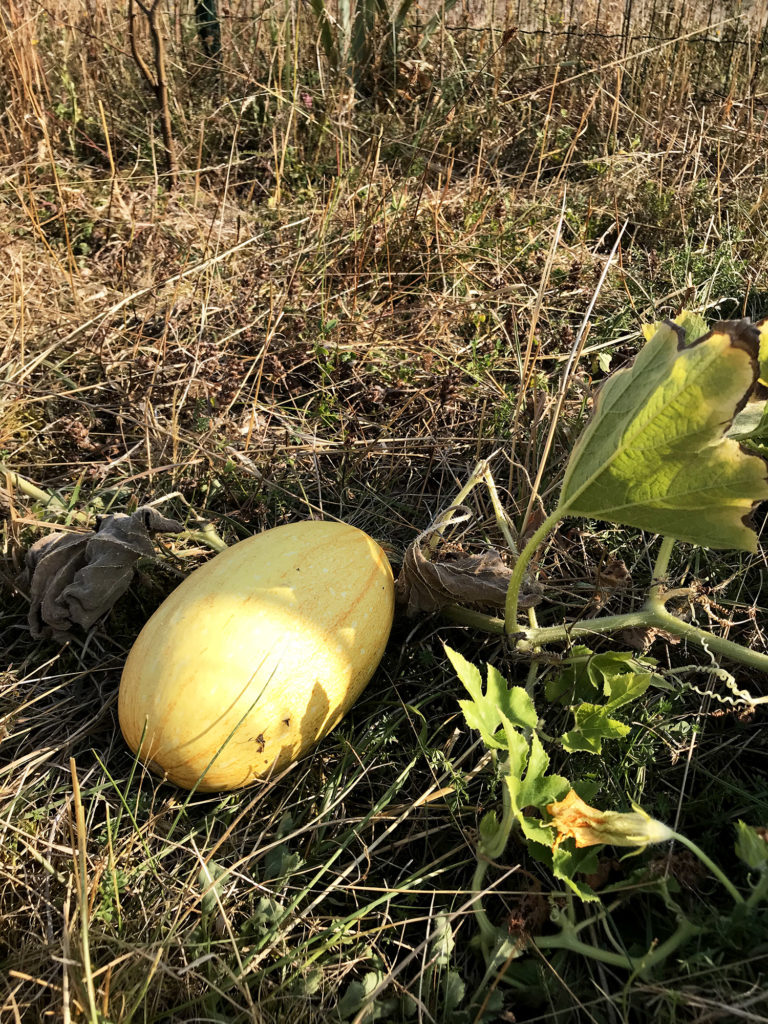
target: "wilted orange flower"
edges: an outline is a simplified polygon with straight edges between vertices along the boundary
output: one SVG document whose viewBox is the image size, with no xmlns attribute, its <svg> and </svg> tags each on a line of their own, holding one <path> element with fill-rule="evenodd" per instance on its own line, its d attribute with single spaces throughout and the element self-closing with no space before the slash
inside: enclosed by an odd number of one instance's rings
<svg viewBox="0 0 768 1024">
<path fill-rule="evenodd" d="M 638 807 L 632 812 L 600 811 L 588 805 L 571 789 L 563 800 L 546 806 L 558 833 L 553 848 L 569 837 L 574 837 L 577 849 L 599 844 L 629 847 L 641 847 L 673 838 L 674 832 L 661 822 L 652 818 Z"/>
</svg>

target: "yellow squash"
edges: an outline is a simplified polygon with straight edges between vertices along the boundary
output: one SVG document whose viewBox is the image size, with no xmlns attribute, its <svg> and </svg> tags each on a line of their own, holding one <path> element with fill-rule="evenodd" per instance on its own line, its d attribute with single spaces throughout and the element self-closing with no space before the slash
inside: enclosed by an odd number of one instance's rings
<svg viewBox="0 0 768 1024">
<path fill-rule="evenodd" d="M 172 593 L 144 626 L 126 661 L 119 692 L 119 723 L 129 747 L 154 771 L 180 786 L 210 791 L 239 788 L 280 769 L 301 756 L 335 726 L 363 691 L 381 659 L 391 628 L 395 604 L 390 564 L 381 548 L 363 532 L 346 524 L 308 521 L 275 528 L 234 545 L 194 572 Z"/>
</svg>

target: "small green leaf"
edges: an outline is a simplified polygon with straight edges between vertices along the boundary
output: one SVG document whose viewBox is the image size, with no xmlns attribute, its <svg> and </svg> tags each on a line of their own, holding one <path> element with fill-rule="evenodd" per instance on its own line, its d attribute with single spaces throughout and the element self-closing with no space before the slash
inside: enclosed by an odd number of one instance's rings
<svg viewBox="0 0 768 1024">
<path fill-rule="evenodd" d="M 555 839 L 555 831 L 551 825 L 548 825 L 541 820 L 519 813 L 518 818 L 523 835 L 530 844 L 548 848 L 551 847 Z"/>
<path fill-rule="evenodd" d="M 557 673 L 549 677 L 545 684 L 545 695 L 548 701 L 568 704 L 594 697 L 596 688 L 590 668 L 594 656 L 592 651 L 584 645 L 575 645 L 569 658 L 562 662 Z"/>
<path fill-rule="evenodd" d="M 545 685 L 545 693 L 548 700 L 565 704 L 573 704 L 583 701 L 593 701 L 600 693 L 614 700 L 623 692 L 634 694 L 622 703 L 641 694 L 654 677 L 648 671 L 656 662 L 638 659 L 633 652 L 604 652 L 596 655 L 587 647 L 580 645 L 573 647 L 570 657 L 561 662 L 556 673 L 548 678 Z M 635 676 L 642 676 L 642 681 Z"/>
<path fill-rule="evenodd" d="M 494 722 L 492 716 L 487 714 L 486 708 L 476 702 L 470 701 L 458 701 L 459 705 L 470 728 L 477 730 L 481 733 L 482 738 L 487 746 L 498 749 L 504 749 L 505 745 L 503 739 L 493 735 L 498 727 Z"/>
<path fill-rule="evenodd" d="M 546 775 L 550 760 L 542 745 L 538 736 L 534 733 L 531 739 L 530 753 L 525 777 L 518 790 L 518 802 L 521 807 L 532 806 L 543 809 L 548 804 L 561 798 L 568 790 L 570 785 L 567 779 L 558 775 Z"/>
<path fill-rule="evenodd" d="M 640 672 L 630 671 L 605 676 L 603 693 L 609 698 L 605 706 L 609 709 L 614 710 L 637 699 L 645 693 L 653 679 L 653 675 L 648 672 Z"/>
<path fill-rule="evenodd" d="M 365 983 L 354 980 L 348 985 L 344 993 L 337 1004 L 337 1011 L 342 1020 L 347 1020 L 359 1011 L 362 1006 L 368 992 L 367 992 Z M 371 977 L 371 972 L 365 978 Z M 373 987 L 369 990 L 372 991 Z"/>
<path fill-rule="evenodd" d="M 538 722 L 538 717 L 531 697 L 523 687 L 509 685 L 494 666 L 489 664 L 487 668 L 488 678 L 488 696 L 499 700 L 499 707 L 513 724 L 523 728 L 536 729 Z"/>
<path fill-rule="evenodd" d="M 574 728 L 562 736 L 560 741 L 568 752 L 585 751 L 600 754 L 602 739 L 619 738 L 627 734 L 628 727 L 608 715 L 643 695 L 657 676 L 649 670 L 654 663 L 640 660 L 631 652 L 607 652 L 593 655 L 586 647 L 581 647 L 562 665 L 558 674 L 547 681 L 546 692 L 561 703 L 573 702 L 575 719 Z M 596 704 L 593 699 L 599 692 L 608 699 L 603 705 Z"/>
<path fill-rule="evenodd" d="M 611 352 L 606 350 L 601 350 L 597 355 L 597 363 L 601 371 L 605 373 L 609 372 L 613 356 Z"/>
<path fill-rule="evenodd" d="M 482 677 L 479 669 L 460 654 L 444 644 L 445 651 L 460 680 L 473 698 L 482 700 Z"/>
<path fill-rule="evenodd" d="M 248 935 L 264 936 L 270 933 L 284 912 L 284 905 L 272 898 L 267 896 L 263 896 L 258 899 L 253 913 L 241 927 L 241 933 Z"/>
<path fill-rule="evenodd" d="M 551 870 L 553 859 L 553 846 L 555 835 L 555 831 L 553 828 L 551 834 L 546 841 L 539 842 L 533 841 L 528 843 L 528 854 L 535 860 L 544 865 Z"/>
<path fill-rule="evenodd" d="M 506 740 L 506 747 L 508 751 L 508 773 L 521 781 L 528 761 L 529 749 L 529 743 L 525 736 L 508 721 L 502 713 L 502 719 Z"/>
<path fill-rule="evenodd" d="M 305 974 L 297 976 L 290 986 L 290 991 L 300 997 L 308 998 L 318 993 L 323 985 L 324 979 L 324 975 L 322 969 L 316 968 L 309 971 Z"/>
<path fill-rule="evenodd" d="M 302 866 L 303 860 L 299 853 L 291 851 L 287 843 L 280 843 L 267 851 L 264 860 L 264 879 L 269 881 L 271 891 L 277 892 L 284 887 L 286 880 Z M 290 834 L 294 827 L 294 821 L 290 812 L 286 812 L 281 818 L 277 830 L 277 838 L 280 839 Z"/>
<path fill-rule="evenodd" d="M 447 966 L 450 962 L 450 957 L 455 944 L 448 915 L 444 913 L 436 914 L 431 941 L 432 954 L 435 958 L 434 962 L 441 966 Z"/>
<path fill-rule="evenodd" d="M 558 775 L 546 775 L 549 759 L 537 735 L 533 734 L 530 743 L 507 722 L 505 728 L 508 739 L 510 755 L 508 770 L 505 781 L 509 791 L 511 806 L 526 838 L 533 842 L 547 845 L 553 842 L 554 832 L 551 826 L 524 813 L 525 808 L 532 807 L 542 810 L 550 803 L 562 797 L 570 787 L 568 780 Z"/>
<path fill-rule="evenodd" d="M 379 1019 L 386 1012 L 387 1002 L 379 1003 L 378 999 L 368 1004 L 369 998 L 383 978 L 383 974 L 379 969 L 366 972 L 361 981 L 354 980 L 350 983 L 337 1004 L 337 1012 L 342 1020 L 347 1020 L 365 1010 L 361 1019 L 367 1022 Z"/>
<path fill-rule="evenodd" d="M 479 845 L 484 848 L 490 845 L 494 845 L 497 836 L 499 832 L 500 823 L 497 815 L 495 811 L 489 811 L 481 818 L 478 829 L 479 839 Z"/>
<path fill-rule="evenodd" d="M 591 887 L 586 883 L 575 878 L 575 874 L 592 874 L 597 872 L 599 866 L 598 857 L 599 846 L 585 849 L 575 849 L 571 840 L 567 844 L 562 844 L 553 851 L 552 860 L 554 876 L 565 882 L 581 899 L 587 902 L 597 901 L 599 898 Z"/>
<path fill-rule="evenodd" d="M 523 728 L 534 729 L 539 721 L 532 700 L 523 687 L 510 686 L 494 666 L 487 665 L 487 687 L 483 693 L 481 672 L 462 656 L 446 646 L 445 650 L 459 678 L 471 696 L 471 701 L 458 701 L 469 727 L 479 731 L 487 746 L 503 750 L 506 746 L 504 734 L 498 734 L 504 720 Z"/>
<path fill-rule="evenodd" d="M 227 869 L 216 861 L 210 860 L 202 866 L 198 874 L 198 883 L 204 892 L 201 902 L 201 908 L 203 917 L 209 916 L 217 910 L 222 893 L 222 883 L 228 875 Z"/>
<path fill-rule="evenodd" d="M 640 664 L 644 666 L 644 662 L 638 660 L 634 652 L 607 651 L 591 655 L 588 666 L 595 686 L 599 688 L 603 685 L 606 676 L 629 671 L 635 671 Z"/>
<path fill-rule="evenodd" d="M 768 868 L 768 841 L 764 836 L 739 819 L 736 825 L 737 836 L 735 846 L 735 851 L 737 855 L 750 869 L 765 872 Z"/>
<path fill-rule="evenodd" d="M 743 522 L 757 501 L 768 498 L 767 464 L 760 456 L 746 453 L 737 442 L 724 436 L 738 409 L 744 404 L 757 378 L 758 330 L 747 321 L 725 321 L 687 347 L 683 328 L 670 322 L 662 324 L 628 369 L 618 371 L 600 388 L 593 416 L 572 451 L 563 482 L 558 511 L 560 515 L 578 515 L 633 526 L 707 547 L 757 551 L 757 534 Z"/>
<path fill-rule="evenodd" d="M 768 438 L 768 408 L 764 400 L 750 401 L 738 412 L 726 434 L 726 436 L 737 441 L 762 441 Z"/>
<path fill-rule="evenodd" d="M 443 998 L 445 1014 L 452 1014 L 460 1005 L 464 999 L 466 991 L 466 985 L 458 972 L 454 970 L 448 970 L 445 975 L 443 980 L 444 1000 Z"/>
<path fill-rule="evenodd" d="M 564 748 L 569 753 L 583 751 L 598 754 L 602 752 L 601 743 L 603 739 L 617 739 L 626 736 L 630 731 L 630 727 L 619 721 L 608 716 L 608 709 L 604 706 L 585 703 L 575 709 L 574 715 L 575 719 L 574 728 L 559 738 Z"/>
</svg>

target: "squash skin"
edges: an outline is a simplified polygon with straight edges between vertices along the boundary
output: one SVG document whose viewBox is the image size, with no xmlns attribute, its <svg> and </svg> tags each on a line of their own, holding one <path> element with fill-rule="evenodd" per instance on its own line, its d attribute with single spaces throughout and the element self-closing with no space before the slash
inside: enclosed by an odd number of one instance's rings
<svg viewBox="0 0 768 1024">
<path fill-rule="evenodd" d="M 346 524 L 309 521 L 274 528 L 234 545 L 191 574 L 162 604 L 143 628 L 129 654 L 120 683 L 118 710 L 121 729 L 128 745 L 150 769 L 183 788 L 213 791 L 236 789 L 278 771 L 303 755 L 334 727 L 361 694 L 383 656 L 394 616 L 394 587 L 391 567 L 382 549 L 363 532 Z"/>
</svg>

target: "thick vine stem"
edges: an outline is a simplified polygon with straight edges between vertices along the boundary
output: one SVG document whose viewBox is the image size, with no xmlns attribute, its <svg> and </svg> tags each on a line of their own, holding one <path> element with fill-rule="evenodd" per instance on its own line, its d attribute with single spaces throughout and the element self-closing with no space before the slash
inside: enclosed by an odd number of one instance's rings
<svg viewBox="0 0 768 1024">
<path fill-rule="evenodd" d="M 207 546 L 217 553 L 220 553 L 228 548 L 227 544 L 218 534 L 212 524 L 206 522 L 200 530 L 188 530 L 177 536 L 185 538 Z"/>
<path fill-rule="evenodd" d="M 487 868 L 487 861 L 478 859 L 472 882 L 472 892 L 478 896 L 473 907 L 474 917 L 480 931 L 481 943 L 486 950 L 491 949 L 496 937 L 496 928 L 489 918 L 483 906 L 481 896 L 484 888 L 483 884 Z"/>
<path fill-rule="evenodd" d="M 758 881 L 746 901 L 747 908 L 753 908 L 768 898 L 768 874 L 761 873 Z"/>
<path fill-rule="evenodd" d="M 482 839 L 478 844 L 477 863 L 472 882 L 472 890 L 478 896 L 474 908 L 474 912 L 484 946 L 489 947 L 496 938 L 496 929 L 488 917 L 483 906 L 481 897 L 483 885 L 489 862 L 499 858 L 506 847 L 515 818 L 510 797 L 509 789 L 505 784 L 502 796 L 502 817 L 498 824 L 491 842 Z"/>
<path fill-rule="evenodd" d="M 711 654 L 718 654 L 758 671 L 768 673 L 768 655 L 754 651 L 685 622 L 670 613 L 661 605 L 655 607 L 647 605 L 639 611 L 595 618 L 576 623 L 532 629 L 519 626 L 512 636 L 517 640 L 516 649 L 521 653 L 529 653 L 533 647 L 591 637 L 633 628 L 645 629 L 654 628 L 661 629 L 687 640 Z M 508 634 L 505 620 L 454 605 L 443 608 L 443 614 L 453 621 L 495 634 Z"/>
<path fill-rule="evenodd" d="M 86 514 L 71 510 L 57 495 L 42 490 L 33 483 L 10 469 L 0 462 L 0 473 L 6 477 L 13 488 L 48 507 L 65 514 L 69 514 L 74 521 L 86 523 L 88 519 Z"/>
<path fill-rule="evenodd" d="M 643 611 L 648 620 L 648 626 L 660 628 L 679 636 L 700 647 L 709 654 L 720 654 L 746 666 L 768 674 L 768 655 L 753 651 L 737 643 L 715 635 L 680 619 L 666 610 L 663 606 L 657 607 L 649 601 Z"/>
<path fill-rule="evenodd" d="M 538 936 L 535 940 L 535 944 L 540 950 L 563 949 L 570 951 L 617 968 L 631 969 L 634 973 L 643 976 L 657 964 L 662 963 L 680 946 L 702 929 L 683 918 L 672 935 L 662 943 L 652 948 L 643 957 L 630 957 L 596 947 L 581 941 L 574 932 L 572 926 L 564 925 L 559 934 L 548 936 Z"/>
</svg>

